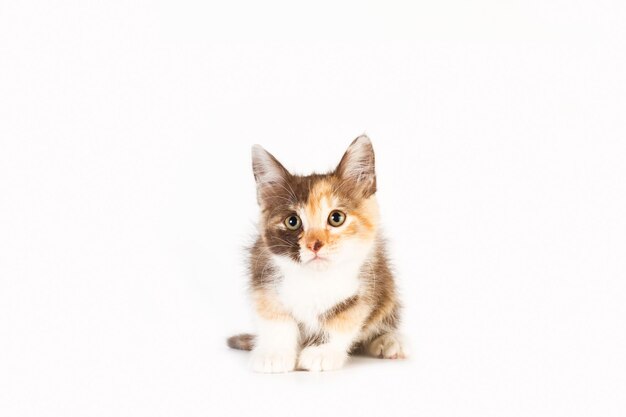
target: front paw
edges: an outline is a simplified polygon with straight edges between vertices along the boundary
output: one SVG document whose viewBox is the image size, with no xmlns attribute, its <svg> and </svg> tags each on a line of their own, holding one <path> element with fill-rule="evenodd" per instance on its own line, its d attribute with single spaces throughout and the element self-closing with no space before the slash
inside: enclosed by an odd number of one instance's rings
<svg viewBox="0 0 626 417">
<path fill-rule="evenodd" d="M 338 369 L 342 367 L 348 357 L 347 352 L 341 350 L 334 346 L 326 344 L 315 346 L 310 346 L 303 349 L 300 354 L 298 361 L 298 368 L 311 371 L 326 371 Z"/>
<path fill-rule="evenodd" d="M 253 370 L 256 372 L 265 373 L 284 373 L 294 370 L 296 361 L 296 353 L 289 350 L 273 349 L 255 349 L 252 353 L 251 365 Z"/>
<path fill-rule="evenodd" d="M 373 340 L 366 349 L 371 356 L 388 359 L 403 359 L 407 357 L 407 349 L 401 338 L 397 335 L 392 333 L 386 333 Z"/>
</svg>

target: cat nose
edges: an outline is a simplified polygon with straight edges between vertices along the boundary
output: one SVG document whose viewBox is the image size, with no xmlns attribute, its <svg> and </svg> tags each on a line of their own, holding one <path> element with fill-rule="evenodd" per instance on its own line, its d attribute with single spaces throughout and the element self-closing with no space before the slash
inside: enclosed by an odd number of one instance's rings
<svg viewBox="0 0 626 417">
<path fill-rule="evenodd" d="M 316 240 L 316 241 L 307 245 L 308 248 L 315 253 L 316 253 L 322 248 L 323 244 L 320 240 Z"/>
</svg>

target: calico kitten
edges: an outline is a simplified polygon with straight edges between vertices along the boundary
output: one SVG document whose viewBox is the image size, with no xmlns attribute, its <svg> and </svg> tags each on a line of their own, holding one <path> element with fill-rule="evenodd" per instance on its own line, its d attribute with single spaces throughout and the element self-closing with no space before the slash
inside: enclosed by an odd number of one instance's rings
<svg viewBox="0 0 626 417">
<path fill-rule="evenodd" d="M 252 350 L 252 368 L 259 372 L 286 372 L 296 369 L 324 371 L 340 368 L 352 352 L 360 351 L 376 357 L 393 359 L 406 357 L 405 347 L 396 332 L 399 318 L 399 303 L 379 227 L 379 212 L 375 196 L 376 184 L 373 147 L 367 136 L 360 136 L 351 144 L 335 170 L 329 174 L 302 176 L 292 175 L 269 153 L 256 144 L 252 149 L 253 170 L 257 185 L 257 196 L 261 211 L 260 235 L 251 249 L 249 262 L 251 294 L 258 321 L 258 336 L 244 334 L 228 338 L 228 345 L 234 349 Z"/>
</svg>

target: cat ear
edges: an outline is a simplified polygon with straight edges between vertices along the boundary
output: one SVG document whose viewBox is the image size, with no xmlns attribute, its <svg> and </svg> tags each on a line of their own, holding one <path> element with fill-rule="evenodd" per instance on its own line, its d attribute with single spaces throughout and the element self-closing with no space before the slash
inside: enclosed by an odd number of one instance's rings
<svg viewBox="0 0 626 417">
<path fill-rule="evenodd" d="M 354 140 L 343 156 L 335 172 L 347 185 L 352 187 L 365 198 L 368 197 L 376 192 L 375 160 L 373 147 L 369 138 L 365 135 L 361 135 Z"/>
<path fill-rule="evenodd" d="M 276 158 L 259 145 L 253 145 L 252 150 L 252 166 L 254 175 L 257 185 L 257 192 L 259 203 L 260 203 L 264 195 L 276 185 L 286 181 L 290 176 L 290 174 Z"/>
</svg>

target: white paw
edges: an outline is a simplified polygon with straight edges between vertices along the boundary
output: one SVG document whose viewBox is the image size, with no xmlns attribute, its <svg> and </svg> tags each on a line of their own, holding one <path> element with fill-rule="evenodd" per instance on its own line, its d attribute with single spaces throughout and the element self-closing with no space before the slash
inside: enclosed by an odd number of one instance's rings
<svg viewBox="0 0 626 417">
<path fill-rule="evenodd" d="M 289 350 L 279 350 L 255 349 L 252 353 L 251 364 L 252 368 L 255 372 L 268 373 L 284 373 L 294 370 L 296 361 L 296 353 Z"/>
<path fill-rule="evenodd" d="M 380 336 L 375 339 L 368 345 L 367 350 L 370 355 L 381 358 L 392 359 L 402 359 L 407 357 L 407 349 L 402 340 L 398 335 L 392 333 L 388 333 Z"/>
<path fill-rule="evenodd" d="M 347 352 L 341 350 L 334 346 L 326 344 L 315 346 L 310 346 L 303 349 L 300 354 L 298 361 L 298 368 L 311 371 L 327 371 L 341 368 L 347 359 Z"/>
</svg>

